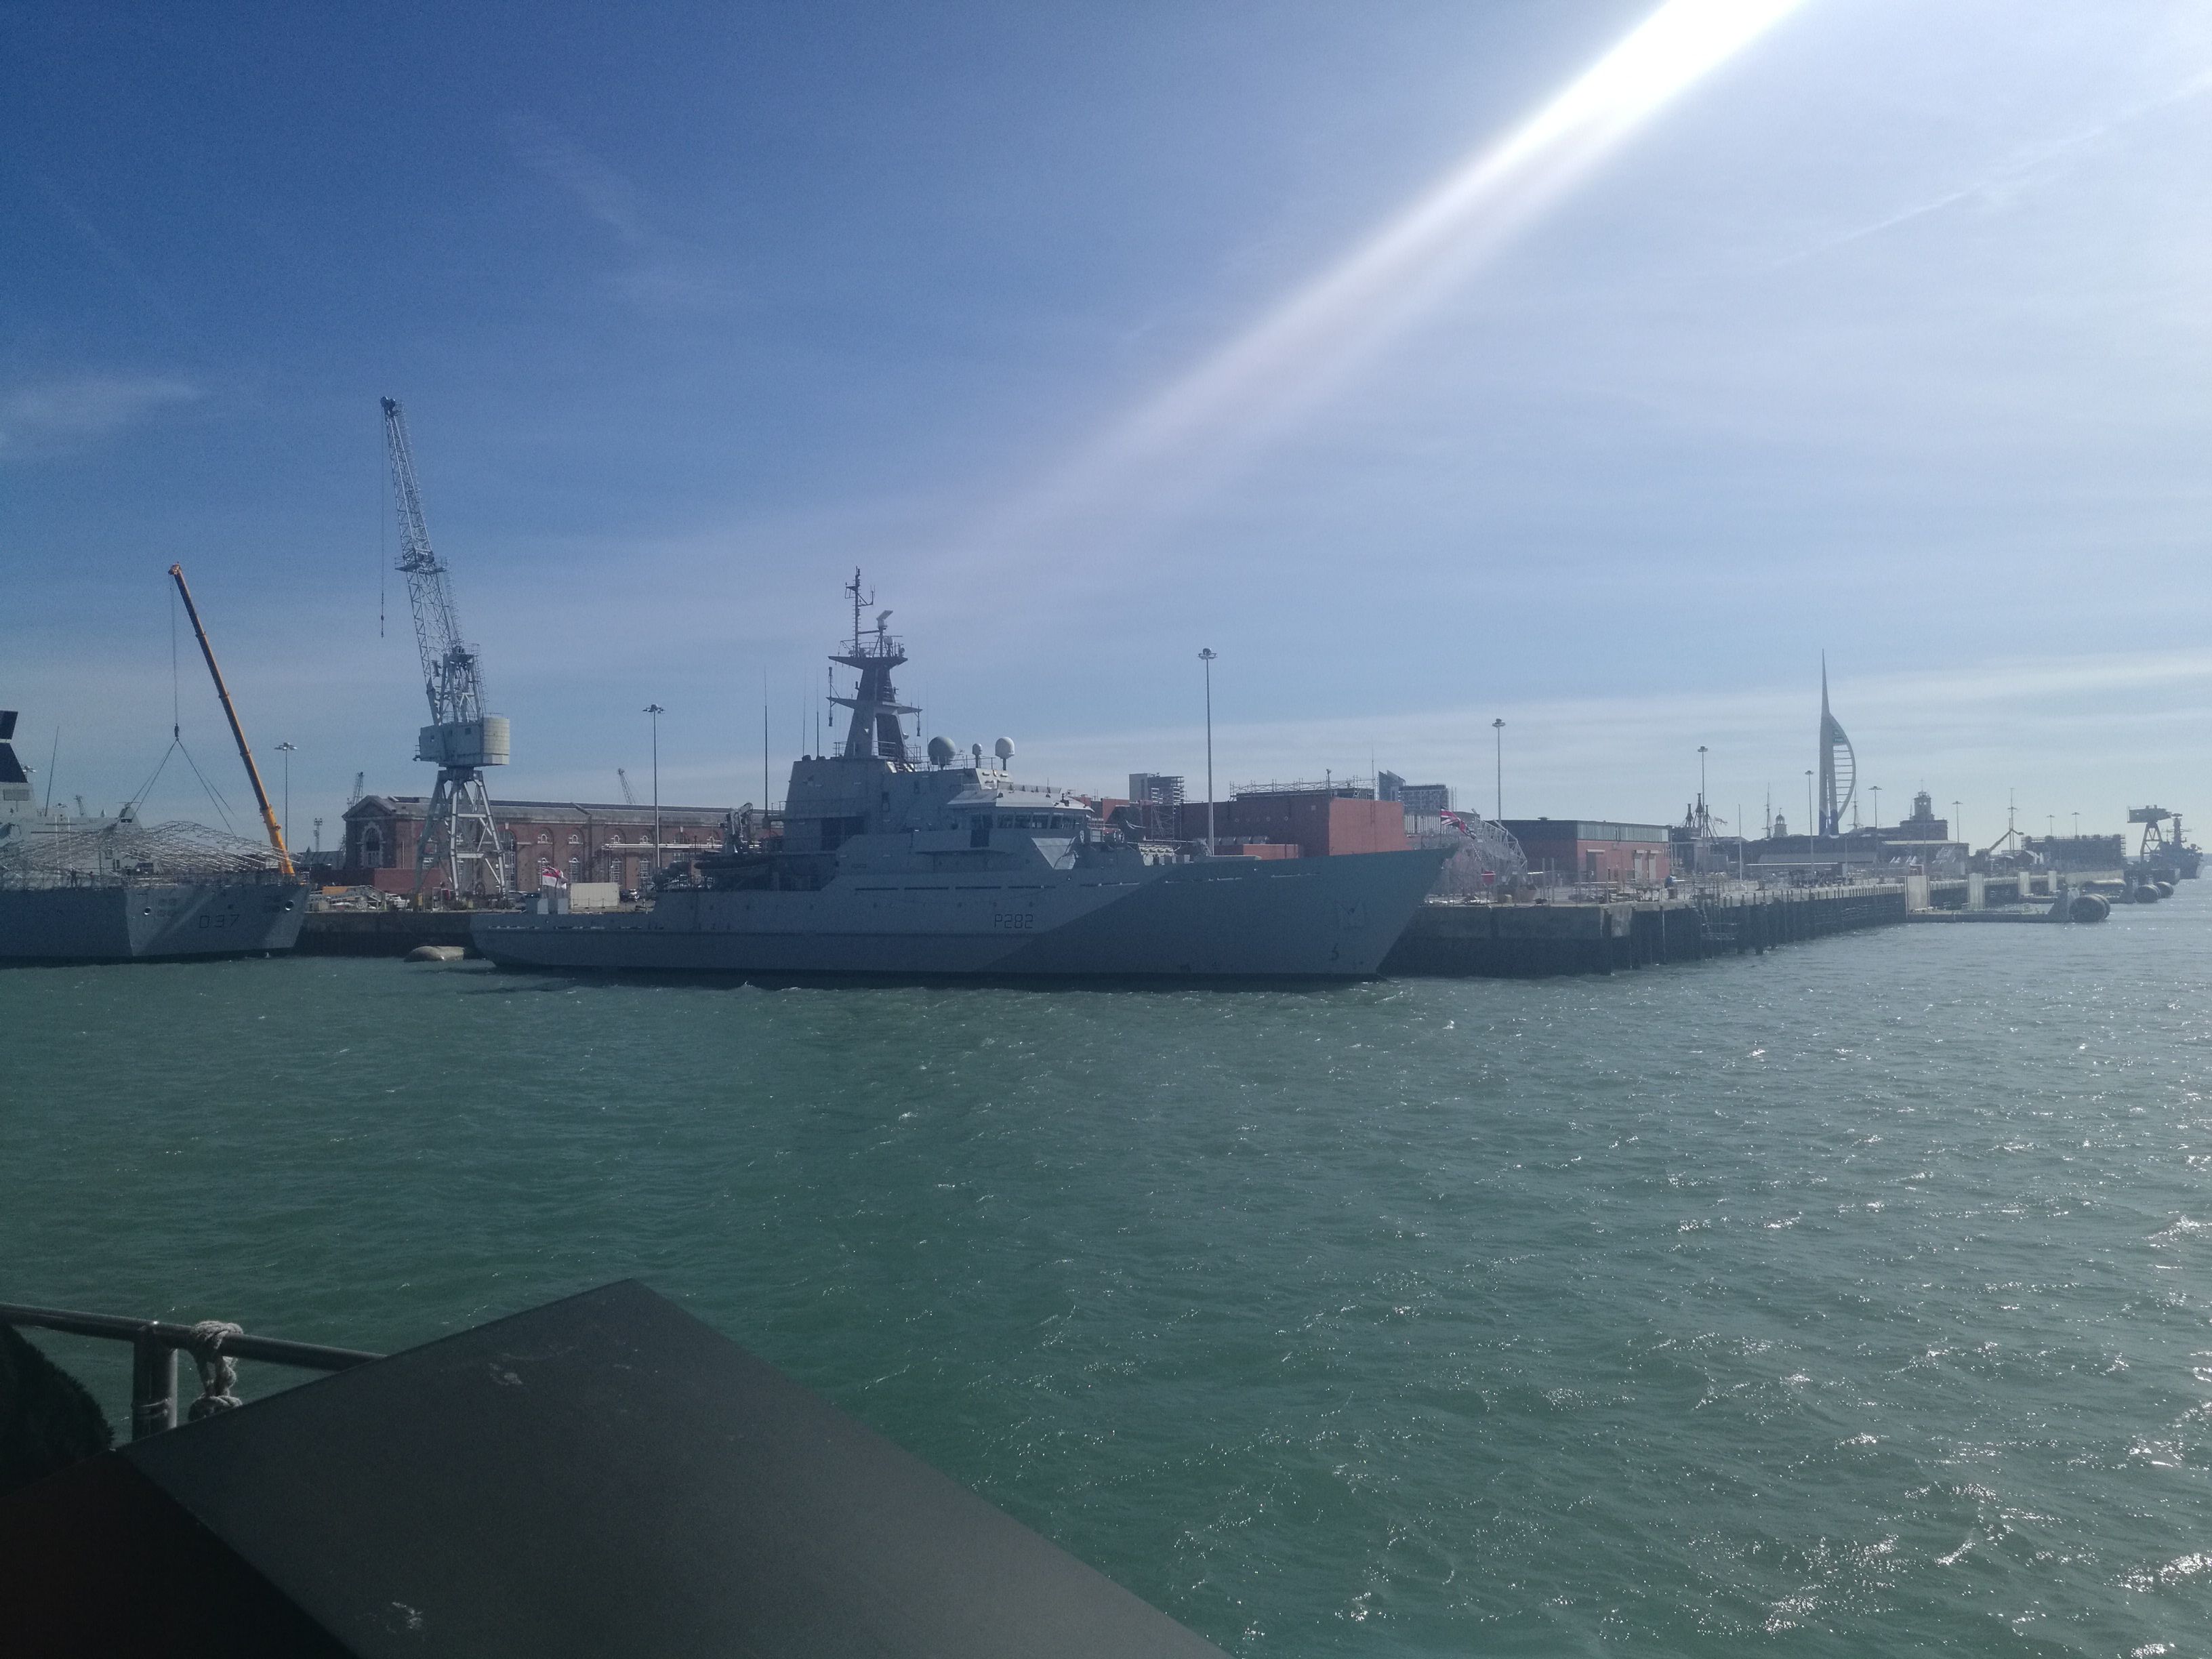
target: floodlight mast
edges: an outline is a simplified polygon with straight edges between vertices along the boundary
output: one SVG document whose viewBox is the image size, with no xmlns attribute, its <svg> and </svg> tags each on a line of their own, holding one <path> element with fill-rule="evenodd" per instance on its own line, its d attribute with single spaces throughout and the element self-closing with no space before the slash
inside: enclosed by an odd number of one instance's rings
<svg viewBox="0 0 2212 1659">
<path fill-rule="evenodd" d="M 400 542 L 397 567 L 407 580 L 431 722 L 419 732 L 417 758 L 436 763 L 441 769 L 416 847 L 415 897 L 420 903 L 432 868 L 441 866 L 456 898 L 505 898 L 510 890 L 503 854 L 481 769 L 509 760 L 509 725 L 504 718 L 486 714 L 477 653 L 462 637 L 447 567 L 434 551 L 428 534 L 404 411 L 396 399 L 381 399 Z"/>
</svg>

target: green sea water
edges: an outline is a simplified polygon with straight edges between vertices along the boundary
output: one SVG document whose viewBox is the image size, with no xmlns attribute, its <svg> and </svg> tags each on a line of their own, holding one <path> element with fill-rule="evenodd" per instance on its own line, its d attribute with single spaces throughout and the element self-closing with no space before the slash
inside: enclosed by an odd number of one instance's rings
<svg viewBox="0 0 2212 1659">
<path fill-rule="evenodd" d="M 2212 1634 L 2212 893 L 2191 885 L 2174 902 L 2085 928 L 1906 927 L 1704 965 L 1552 982 L 1417 981 L 1296 992 L 764 989 L 315 959 L 0 971 L 0 1298 L 176 1318 L 230 1317 L 266 1334 L 390 1350 L 615 1278 L 636 1275 L 1236 1654 L 2201 1654 Z M 122 1417 L 125 1366 L 104 1344 L 51 1341 Z"/>
</svg>

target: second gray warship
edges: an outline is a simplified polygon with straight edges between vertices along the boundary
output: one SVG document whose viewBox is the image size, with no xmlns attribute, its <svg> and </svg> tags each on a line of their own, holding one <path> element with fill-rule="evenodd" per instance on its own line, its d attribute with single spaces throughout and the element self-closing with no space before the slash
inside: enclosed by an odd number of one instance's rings
<svg viewBox="0 0 2212 1659">
<path fill-rule="evenodd" d="M 305 920 L 307 889 L 267 848 L 190 824 L 141 825 L 130 807 L 112 817 L 71 817 L 40 807 L 12 744 L 16 714 L 0 710 L 0 963 L 72 963 L 220 956 L 290 951 Z"/>
<path fill-rule="evenodd" d="M 940 736 L 915 757 L 890 674 L 907 659 L 881 611 L 868 629 L 856 575 L 853 638 L 832 659 L 857 674 L 842 752 L 793 763 L 779 842 L 736 823 L 720 854 L 701 860 L 699 881 L 663 889 L 649 909 L 595 915 L 562 914 L 556 898 L 521 913 L 483 913 L 471 922 L 475 947 L 500 965 L 571 969 L 686 971 L 763 975 L 1007 978 L 1330 979 L 1372 976 L 1436 879 L 1445 853 L 1430 849 L 1290 860 L 1195 854 L 1100 823 L 1086 805 L 1060 793 L 1014 783 L 1007 770 L 1012 746 L 1001 738 L 992 766 L 976 746 L 963 758 Z"/>
</svg>

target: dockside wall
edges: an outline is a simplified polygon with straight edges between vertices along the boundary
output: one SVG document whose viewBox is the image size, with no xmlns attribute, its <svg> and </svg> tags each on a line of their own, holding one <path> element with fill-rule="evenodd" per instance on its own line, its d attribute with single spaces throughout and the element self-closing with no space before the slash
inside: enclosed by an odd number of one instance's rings
<svg viewBox="0 0 2212 1659">
<path fill-rule="evenodd" d="M 1385 975 L 1527 977 L 1619 970 L 1759 951 L 1783 944 L 1904 922 L 1907 915 L 1907 890 L 1900 884 L 1862 884 L 1743 897 L 1551 904 L 1504 904 L 1434 901 L 1424 905 L 1382 967 Z"/>
</svg>

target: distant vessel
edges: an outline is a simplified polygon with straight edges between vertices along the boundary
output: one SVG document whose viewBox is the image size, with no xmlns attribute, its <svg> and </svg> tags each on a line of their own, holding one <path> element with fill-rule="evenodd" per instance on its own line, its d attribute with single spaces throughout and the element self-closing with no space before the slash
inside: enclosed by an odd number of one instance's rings
<svg viewBox="0 0 2212 1659">
<path fill-rule="evenodd" d="M 2181 815 L 2158 805 L 2130 810 L 2129 822 L 2142 826 L 2142 838 L 2136 862 L 2154 878 L 2169 881 L 2198 878 L 2203 856 L 2201 851 L 2185 838 Z"/>
<path fill-rule="evenodd" d="M 663 891 L 650 911 L 576 915 L 544 902 L 532 912 L 480 914 L 471 923 L 476 948 L 498 963 L 519 967 L 840 975 L 1028 977 L 1352 978 L 1373 975 L 1438 875 L 1443 848 L 1305 859 L 1196 856 L 1099 825 L 1088 806 L 1062 793 L 1013 783 L 1007 771 L 1013 744 L 1000 738 L 993 766 L 974 745 L 964 765 L 944 738 L 931 739 L 926 760 L 910 756 L 904 720 L 917 711 L 899 702 L 890 676 L 907 658 L 881 612 L 868 629 L 856 573 L 853 639 L 833 659 L 858 674 L 842 752 L 793 763 L 780 842 L 754 837 L 750 823 L 733 823 L 725 853 L 702 861 L 700 884 Z"/>
<path fill-rule="evenodd" d="M 281 868 L 278 854 L 268 847 L 187 824 L 142 825 L 128 806 L 113 817 L 76 817 L 40 808 L 12 745 L 17 713 L 0 710 L 0 962 L 85 962 L 202 957 L 290 951 L 305 917 L 307 888 Z"/>
</svg>

